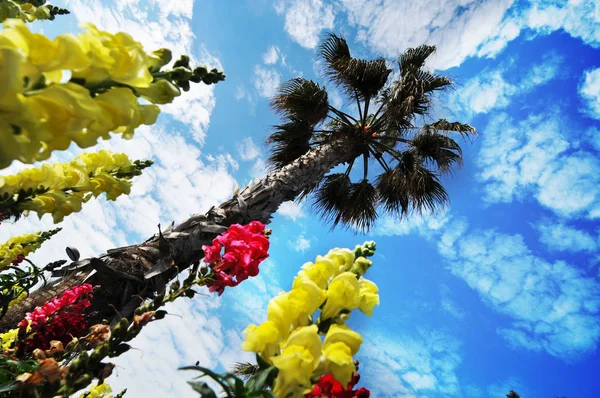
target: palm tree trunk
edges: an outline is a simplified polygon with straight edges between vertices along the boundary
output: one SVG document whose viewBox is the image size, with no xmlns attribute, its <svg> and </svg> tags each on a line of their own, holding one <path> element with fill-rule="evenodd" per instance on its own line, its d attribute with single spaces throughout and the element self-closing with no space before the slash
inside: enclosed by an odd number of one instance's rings
<svg viewBox="0 0 600 398">
<path fill-rule="evenodd" d="M 351 144 L 351 140 L 337 139 L 313 149 L 290 164 L 269 174 L 261 180 L 242 189 L 239 193 L 216 208 L 212 208 L 205 214 L 193 216 L 177 226 L 172 225 L 140 244 L 112 249 L 100 257 L 77 261 L 53 274 L 61 277 L 57 282 L 36 291 L 20 303 L 9 308 L 7 314 L 0 321 L 0 332 L 14 327 L 30 311 L 66 289 L 84 282 L 101 286 L 91 302 L 95 321 L 123 316 L 131 317 L 135 308 L 141 303 L 142 299 L 150 296 L 178 274 L 192 264 L 200 261 L 203 256 L 202 245 L 209 244 L 219 234 L 225 231 L 230 224 L 239 223 L 244 224 L 254 220 L 268 224 L 272 216 L 283 202 L 295 199 L 299 193 L 319 182 L 326 173 L 338 164 L 349 162 L 358 155 L 356 148 Z"/>
</svg>

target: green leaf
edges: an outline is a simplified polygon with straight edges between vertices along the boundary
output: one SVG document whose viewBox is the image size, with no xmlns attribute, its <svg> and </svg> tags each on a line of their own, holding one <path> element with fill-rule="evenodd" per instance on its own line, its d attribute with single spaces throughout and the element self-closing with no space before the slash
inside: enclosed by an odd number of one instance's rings
<svg viewBox="0 0 600 398">
<path fill-rule="evenodd" d="M 264 390 L 267 386 L 271 387 L 278 373 L 278 368 L 272 366 L 268 368 L 260 371 L 250 379 L 248 383 L 248 387 L 251 392 L 255 392 Z"/>
<path fill-rule="evenodd" d="M 210 388 L 206 382 L 200 381 L 188 381 L 187 383 L 192 387 L 194 391 L 198 392 L 202 398 L 217 398 L 217 396 L 215 392 Z"/>
<path fill-rule="evenodd" d="M 0 393 L 5 392 L 14 391 L 18 382 L 17 382 L 13 380 L 0 384 Z"/>
<path fill-rule="evenodd" d="M 272 366 L 268 363 L 261 357 L 257 354 L 256 355 L 256 361 L 260 369 L 267 369 L 271 367 Z"/>
</svg>

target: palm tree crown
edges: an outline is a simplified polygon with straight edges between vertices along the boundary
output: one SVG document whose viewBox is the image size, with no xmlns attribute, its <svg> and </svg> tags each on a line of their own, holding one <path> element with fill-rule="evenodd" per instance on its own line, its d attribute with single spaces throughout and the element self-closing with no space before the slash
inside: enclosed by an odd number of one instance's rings
<svg viewBox="0 0 600 398">
<path fill-rule="evenodd" d="M 273 168 L 279 168 L 289 164 L 306 153 L 312 148 L 336 140 L 351 140 L 353 150 L 345 172 L 329 174 L 301 193 L 300 198 L 315 193 L 315 207 L 326 220 L 367 231 L 378 216 L 378 208 L 401 217 L 412 211 L 435 211 L 449 202 L 448 195 L 438 177 L 451 171 L 454 165 L 460 165 L 462 160 L 461 146 L 448 135 L 458 133 L 465 136 L 477 133 L 470 125 L 443 119 L 416 127 L 414 123 L 417 116 L 428 116 L 434 92 L 451 88 L 453 82 L 449 78 L 432 73 L 423 68 L 426 59 L 435 51 L 435 47 L 424 45 L 406 50 L 398 59 L 398 73 L 393 73 L 385 59 L 365 60 L 352 57 L 345 38 L 329 33 L 319 46 L 319 54 L 324 64 L 326 78 L 341 90 L 349 100 L 356 103 L 358 114 L 353 116 L 336 108 L 329 103 L 326 89 L 313 81 L 297 78 L 284 83 L 270 105 L 283 119 L 266 141 L 271 144 L 269 162 Z M 356 163 L 362 163 L 363 175 L 359 181 L 352 181 L 349 175 Z M 370 159 L 381 167 L 372 168 L 380 174 L 369 176 Z M 363 162 L 354 162 L 362 156 Z"/>
</svg>

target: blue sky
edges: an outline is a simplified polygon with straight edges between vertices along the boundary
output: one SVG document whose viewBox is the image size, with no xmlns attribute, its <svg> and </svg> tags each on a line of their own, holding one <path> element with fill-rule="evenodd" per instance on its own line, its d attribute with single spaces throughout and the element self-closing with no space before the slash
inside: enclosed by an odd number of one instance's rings
<svg viewBox="0 0 600 398">
<path fill-rule="evenodd" d="M 109 31 L 128 31 L 149 49 L 167 47 L 225 71 L 228 80 L 213 87 L 197 87 L 164 109 L 157 126 L 139 129 L 132 141 L 109 140 L 97 146 L 126 152 L 135 158 L 153 158 L 157 164 L 136 181 L 131 195 L 112 204 L 101 200 L 89 203 L 84 211 L 67 219 L 54 243 L 35 254 L 40 262 L 64 257 L 64 245 L 76 245 L 84 255 L 95 255 L 117 245 L 137 242 L 155 232 L 156 224 L 182 220 L 231 196 L 236 185 L 242 186 L 265 173 L 265 138 L 277 120 L 268 107 L 268 98 L 282 81 L 298 76 L 321 80 L 314 49 L 325 29 L 344 34 L 356 56 L 394 58 L 407 47 L 433 43 L 439 50 L 428 66 L 457 80 L 456 90 L 440 97 L 433 116 L 471 123 L 481 132 L 477 140 L 463 142 L 465 166 L 444 181 L 453 202 L 446 212 L 435 216 L 415 217 L 400 222 L 383 217 L 367 237 L 342 230 L 331 231 L 311 211 L 310 203 L 286 203 L 274 217 L 271 255 L 258 277 L 218 297 L 200 297 L 172 305 L 174 315 L 152 325 L 134 344 L 138 349 L 119 360 L 113 388 L 129 387 L 131 397 L 195 396 L 185 384 L 190 375 L 175 371 L 178 366 L 197 362 L 219 369 L 227 368 L 233 361 L 252 358 L 240 351 L 241 332 L 249 322 L 264 321 L 268 299 L 289 286 L 300 265 L 333 247 L 351 247 L 367 239 L 377 240 L 378 250 L 368 276 L 380 286 L 381 303 L 371 319 L 357 314 L 350 322 L 366 338 L 358 357 L 361 362 L 361 385 L 371 389 L 375 397 L 503 397 L 512 387 L 526 397 L 600 397 L 598 342 L 600 338 L 600 222 L 600 4 L 590 1 L 441 0 L 437 2 L 377 0 L 247 0 L 203 1 L 73 0 L 55 4 L 71 9 L 72 14 L 33 26 L 49 35 L 77 31 L 79 22 L 92 22 Z M 0 237 L 51 227 L 50 219 L 30 219 L 0 230 Z M 330 101 L 353 111 L 333 87 Z M 53 158 L 65 160 L 82 150 L 73 148 Z"/>
</svg>

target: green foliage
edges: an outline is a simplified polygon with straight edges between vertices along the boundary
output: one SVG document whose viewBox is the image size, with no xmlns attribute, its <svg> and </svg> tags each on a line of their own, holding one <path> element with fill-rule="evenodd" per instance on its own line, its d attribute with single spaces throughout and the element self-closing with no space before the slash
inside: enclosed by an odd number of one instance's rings
<svg viewBox="0 0 600 398">
<path fill-rule="evenodd" d="M 264 368 L 262 367 L 245 382 L 233 373 L 228 373 L 218 374 L 206 368 L 199 366 L 186 366 L 178 369 L 183 370 L 195 370 L 202 374 L 187 383 L 199 394 L 201 398 L 216 398 L 217 394 L 208 384 L 200 379 L 204 377 L 208 377 L 216 382 L 221 388 L 224 397 L 233 398 L 251 398 L 256 397 L 275 398 L 274 394 L 268 389 L 272 386 L 278 373 L 278 369 L 272 366 Z"/>
</svg>

